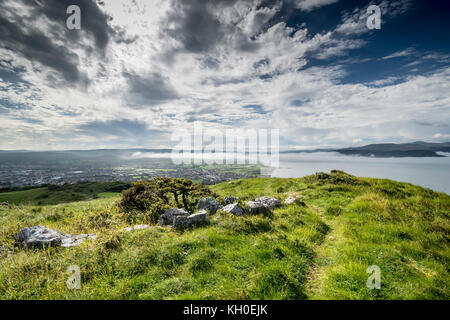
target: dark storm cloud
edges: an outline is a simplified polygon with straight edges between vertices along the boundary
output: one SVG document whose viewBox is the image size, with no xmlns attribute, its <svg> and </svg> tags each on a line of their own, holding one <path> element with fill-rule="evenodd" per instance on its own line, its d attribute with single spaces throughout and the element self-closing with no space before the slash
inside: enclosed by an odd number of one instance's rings
<svg viewBox="0 0 450 320">
<path fill-rule="evenodd" d="M 144 137 L 155 134 L 158 135 L 162 133 L 160 130 L 153 130 L 149 129 L 147 125 L 143 122 L 136 120 L 120 119 L 122 120 L 99 121 L 95 121 L 82 124 L 77 127 L 77 132 L 85 135 L 92 136 L 114 136 L 128 138 L 133 138 Z"/>
<path fill-rule="evenodd" d="M 34 13 L 36 17 L 41 14 L 46 16 L 50 21 L 59 22 L 64 30 L 59 30 L 64 32 L 67 37 L 79 39 L 80 35 L 80 32 L 72 32 L 66 28 L 66 20 L 68 16 L 66 13 L 67 8 L 71 5 L 76 5 L 80 7 L 81 13 L 81 29 L 91 35 L 94 39 L 97 48 L 104 49 L 107 45 L 113 32 L 107 22 L 109 18 L 106 14 L 102 12 L 94 0 L 47 0 L 38 2 L 42 5 L 34 4 L 35 9 Z M 20 0 L 27 5 L 31 5 L 29 0 Z"/>
<path fill-rule="evenodd" d="M 107 23 L 108 18 L 99 8 L 93 0 L 62 0 L 32 1 L 20 0 L 23 10 L 29 10 L 31 16 L 24 17 L 21 12 L 16 12 L 9 6 L 9 2 L 0 3 L 0 47 L 10 50 L 14 53 L 22 56 L 32 62 L 37 62 L 54 70 L 67 82 L 81 82 L 87 85 L 88 79 L 78 69 L 79 56 L 72 49 L 76 47 L 93 52 L 102 52 L 106 47 L 113 32 Z M 78 5 L 81 10 L 81 30 L 69 30 L 66 26 L 67 15 L 66 10 L 69 5 Z M 50 22 L 49 28 L 30 28 L 30 23 L 41 19 L 44 15 Z M 81 43 L 82 37 L 87 34 L 94 40 L 94 47 L 86 47 L 86 42 Z M 51 82 L 58 82 L 54 75 L 47 79 Z M 44 33 L 43 29 L 50 30 Z"/>
<path fill-rule="evenodd" d="M 80 80 L 81 76 L 77 68 L 78 56 L 62 46 L 58 46 L 52 43 L 50 39 L 38 31 L 33 31 L 30 33 L 26 33 L 16 24 L 11 22 L 0 16 L 0 31 L 1 47 L 12 50 L 15 54 L 20 54 L 24 57 L 30 60 L 39 62 L 61 73 L 66 81 L 76 81 Z"/>
<path fill-rule="evenodd" d="M 156 72 L 151 73 L 144 75 L 140 75 L 128 72 L 124 72 L 123 75 L 128 81 L 129 87 L 129 102 L 131 106 L 136 107 L 161 104 L 161 103 L 178 98 L 178 94 L 177 93 L 170 83 L 169 79 Z"/>
<path fill-rule="evenodd" d="M 215 49 L 217 45 L 224 43 L 229 35 L 233 35 L 230 45 L 236 49 L 242 51 L 253 51 L 257 49 L 259 45 L 254 42 L 235 25 L 221 23 L 214 12 L 218 12 L 222 9 L 233 6 L 238 2 L 243 2 L 251 4 L 253 0 L 173 0 L 171 10 L 168 14 L 161 29 L 161 37 L 169 36 L 183 45 L 181 50 L 193 53 L 203 53 L 211 51 Z M 259 7 L 266 7 L 270 8 L 281 1 L 271 0 L 273 1 L 264 1 Z M 262 12 L 255 15 L 255 22 L 259 23 L 266 18 Z"/>
</svg>

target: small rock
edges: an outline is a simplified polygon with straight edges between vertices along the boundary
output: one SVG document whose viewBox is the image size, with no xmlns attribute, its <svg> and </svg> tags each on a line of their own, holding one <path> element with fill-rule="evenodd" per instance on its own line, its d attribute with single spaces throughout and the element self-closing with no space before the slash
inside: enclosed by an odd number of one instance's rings
<svg viewBox="0 0 450 320">
<path fill-rule="evenodd" d="M 262 197 L 255 199 L 255 202 L 259 202 L 261 203 L 269 209 L 271 209 L 282 206 L 281 205 L 281 201 L 277 199 L 265 196 L 263 197 Z"/>
<path fill-rule="evenodd" d="M 237 203 L 232 203 L 234 204 L 229 204 L 221 209 L 222 210 L 226 212 L 231 213 L 237 216 L 241 216 L 244 215 L 244 211 L 242 207 Z"/>
<path fill-rule="evenodd" d="M 231 197 L 225 197 L 224 202 L 225 206 L 226 205 L 232 204 L 240 200 L 239 198 Z"/>
<path fill-rule="evenodd" d="M 253 201 L 247 201 L 245 203 L 248 209 L 248 212 L 251 214 L 261 214 L 266 215 L 271 213 L 271 210 L 265 205 L 261 202 Z"/>
<path fill-rule="evenodd" d="M 218 201 L 211 197 L 207 197 L 209 198 L 204 198 L 199 201 L 197 209 L 202 210 L 206 210 L 210 213 L 208 214 L 215 214 L 218 209 L 222 208 L 222 207 Z"/>
<path fill-rule="evenodd" d="M 84 242 L 87 239 L 93 239 L 93 240 L 97 238 L 97 235 L 95 234 L 80 234 L 82 235 L 77 235 L 73 236 L 71 235 L 67 235 L 70 236 L 62 240 L 61 247 L 72 247 L 77 246 Z"/>
<path fill-rule="evenodd" d="M 80 245 L 84 240 L 89 239 L 95 239 L 97 235 L 93 234 L 87 234 L 75 235 L 65 234 L 58 231 L 54 230 L 41 226 L 35 226 L 33 227 L 25 228 L 19 231 L 17 235 L 15 244 L 20 247 L 29 248 L 45 248 L 50 246 L 55 247 L 71 247 Z"/>
<path fill-rule="evenodd" d="M 302 201 L 299 199 L 292 196 L 289 196 L 284 202 L 286 205 L 295 204 L 303 206 L 306 206 L 306 204 Z"/>
<path fill-rule="evenodd" d="M 0 202 L 0 206 L 5 207 L 9 207 L 9 203 L 7 202 Z"/>
<path fill-rule="evenodd" d="M 130 232 L 136 230 L 140 230 L 149 228 L 149 226 L 145 224 L 140 224 L 142 225 L 137 225 L 129 227 L 126 228 L 121 231 L 127 232 Z"/>
<path fill-rule="evenodd" d="M 297 199 L 295 197 L 291 196 L 290 196 L 286 199 L 285 199 L 284 203 L 288 205 L 293 204 L 295 202 L 296 202 Z"/>
<path fill-rule="evenodd" d="M 174 208 L 170 208 L 165 211 L 165 213 L 160 216 L 160 219 L 158 224 L 161 226 L 168 226 L 168 225 L 172 226 L 174 223 L 175 217 L 180 216 L 189 216 L 189 213 L 182 209 Z"/>
</svg>

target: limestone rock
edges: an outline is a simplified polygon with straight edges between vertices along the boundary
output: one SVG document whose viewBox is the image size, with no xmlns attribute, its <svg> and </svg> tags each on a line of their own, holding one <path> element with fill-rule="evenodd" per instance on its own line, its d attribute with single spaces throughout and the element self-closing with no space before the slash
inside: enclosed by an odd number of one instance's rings
<svg viewBox="0 0 450 320">
<path fill-rule="evenodd" d="M 177 229 L 178 230 L 185 230 L 189 225 L 189 220 L 187 216 L 176 216 L 174 219 L 173 228 Z"/>
<path fill-rule="evenodd" d="M 218 209 L 222 208 L 222 207 L 218 201 L 211 197 L 207 197 L 209 198 L 203 198 L 199 201 L 197 209 L 200 210 L 206 210 L 210 213 L 208 214 L 215 214 Z"/>
<path fill-rule="evenodd" d="M 69 237 L 62 239 L 61 247 L 72 247 L 77 246 L 84 242 L 87 239 L 95 239 L 97 238 L 96 234 L 82 234 L 78 235 L 66 235 Z"/>
<path fill-rule="evenodd" d="M 253 201 L 248 201 L 244 203 L 246 204 L 248 209 L 248 213 L 253 214 L 264 214 L 262 215 L 270 214 L 271 212 L 271 211 L 266 205 L 261 202 Z"/>
<path fill-rule="evenodd" d="M 20 247 L 31 248 L 45 248 L 50 246 L 55 247 L 71 247 L 80 245 L 84 240 L 89 239 L 95 239 L 97 235 L 93 234 L 87 234 L 75 235 L 65 234 L 58 231 L 47 228 L 43 226 L 35 226 L 20 230 L 16 237 L 16 245 Z"/>
<path fill-rule="evenodd" d="M 206 211 L 200 211 L 202 212 L 195 213 L 189 216 L 188 219 L 189 226 L 195 226 L 205 224 L 209 222 L 209 217 Z"/>
<path fill-rule="evenodd" d="M 234 204 L 229 204 L 221 209 L 222 210 L 226 212 L 231 213 L 237 216 L 241 216 L 244 215 L 244 209 L 237 203 L 232 203 Z"/>
<path fill-rule="evenodd" d="M 302 206 L 306 206 L 306 204 L 298 198 L 291 196 L 289 196 L 284 202 L 286 205 L 295 204 Z"/>
<path fill-rule="evenodd" d="M 170 208 L 165 211 L 165 213 L 160 216 L 160 219 L 158 224 L 161 226 L 168 226 L 168 225 L 172 226 L 174 223 L 175 217 L 180 216 L 189 216 L 189 213 L 182 209 L 174 208 Z"/>
<path fill-rule="evenodd" d="M 224 202 L 225 205 L 233 204 L 234 203 L 240 200 L 238 199 L 240 198 L 230 197 L 225 197 Z"/>
<path fill-rule="evenodd" d="M 271 209 L 282 206 L 281 205 L 281 201 L 277 199 L 265 196 L 263 197 L 262 197 L 255 199 L 255 202 L 257 202 L 261 203 L 269 209 Z"/>
<path fill-rule="evenodd" d="M 191 215 L 187 217 L 185 216 L 179 216 L 175 217 L 173 227 L 178 230 L 184 230 L 189 227 L 193 227 L 203 225 L 209 222 L 209 217 L 206 211 L 202 209 L 202 211 Z"/>
</svg>

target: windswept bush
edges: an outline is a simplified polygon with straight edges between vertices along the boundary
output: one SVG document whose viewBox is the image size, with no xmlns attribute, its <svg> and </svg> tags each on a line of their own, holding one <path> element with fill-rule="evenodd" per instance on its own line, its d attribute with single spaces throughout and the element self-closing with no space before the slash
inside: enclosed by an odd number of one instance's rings
<svg viewBox="0 0 450 320">
<path fill-rule="evenodd" d="M 181 178 L 177 178 L 157 177 L 150 181 L 141 181 L 133 183 L 131 188 L 123 191 L 121 200 L 118 205 L 122 210 L 128 213 L 135 211 L 145 212 L 151 222 L 156 222 L 161 214 L 168 208 L 173 207 L 182 208 L 189 212 L 192 212 L 200 199 L 206 197 L 218 197 L 207 186 L 194 183 L 190 180 Z"/>
</svg>

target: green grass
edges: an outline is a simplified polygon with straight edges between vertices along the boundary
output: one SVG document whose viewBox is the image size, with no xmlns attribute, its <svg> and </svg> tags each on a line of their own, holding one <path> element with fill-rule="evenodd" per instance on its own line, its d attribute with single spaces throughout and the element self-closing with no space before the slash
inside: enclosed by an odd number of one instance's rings
<svg viewBox="0 0 450 320">
<path fill-rule="evenodd" d="M 35 200 L 47 192 L 48 192 L 48 188 L 47 187 L 44 187 L 40 188 L 35 188 L 27 190 L 19 191 L 6 192 L 0 193 L 0 202 L 7 202 L 11 204 L 30 203 L 35 203 Z"/>
<path fill-rule="evenodd" d="M 50 205 L 55 204 L 89 200 L 101 197 L 111 197 L 116 196 L 123 190 L 130 187 L 131 183 L 117 182 L 81 182 L 83 183 L 71 184 L 67 184 L 59 186 L 54 185 L 46 186 L 39 188 L 31 188 L 27 190 L 20 190 L 0 193 L 0 202 L 6 202 L 17 205 L 21 204 L 36 205 Z"/>
<path fill-rule="evenodd" d="M 212 216 L 210 225 L 184 232 L 153 226 L 148 229 L 125 233 L 118 231 L 127 225 L 116 205 L 118 195 L 89 201 L 42 206 L 22 205 L 0 208 L 0 246 L 12 248 L 11 254 L 0 254 L 0 299 L 450 299 L 449 257 L 449 227 L 450 197 L 445 194 L 394 181 L 354 177 L 340 172 L 334 172 L 330 175 L 322 174 L 296 179 L 264 178 L 232 181 L 213 186 L 213 190 L 222 196 L 238 196 L 244 201 L 263 195 L 274 196 L 283 200 L 291 194 L 301 195 L 307 206 L 293 205 L 275 209 L 270 217 L 255 216 L 237 217 L 220 212 Z M 95 232 L 100 236 L 74 248 L 51 248 L 45 251 L 13 249 L 14 237 L 21 228 L 38 224 L 69 233 Z M 75 264 L 81 268 L 82 290 L 68 290 L 66 268 Z M 375 264 L 381 268 L 381 289 L 368 290 L 366 268 Z"/>
</svg>

